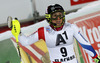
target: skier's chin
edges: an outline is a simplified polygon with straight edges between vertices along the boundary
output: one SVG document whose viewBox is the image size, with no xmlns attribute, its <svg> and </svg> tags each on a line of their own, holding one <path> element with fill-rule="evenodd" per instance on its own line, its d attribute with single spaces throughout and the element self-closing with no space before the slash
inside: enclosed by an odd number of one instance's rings
<svg viewBox="0 0 100 63">
<path fill-rule="evenodd" d="M 61 25 L 62 24 L 57 24 L 56 27 L 60 27 Z"/>
</svg>

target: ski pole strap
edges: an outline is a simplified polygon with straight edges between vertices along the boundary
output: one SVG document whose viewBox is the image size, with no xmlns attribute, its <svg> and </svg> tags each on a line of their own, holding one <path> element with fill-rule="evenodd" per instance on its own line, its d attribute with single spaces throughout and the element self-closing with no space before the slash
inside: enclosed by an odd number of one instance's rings
<svg viewBox="0 0 100 63">
<path fill-rule="evenodd" d="M 38 29 L 38 36 L 39 40 L 42 39 L 45 41 L 44 29 L 44 27 L 42 27 Z"/>
</svg>

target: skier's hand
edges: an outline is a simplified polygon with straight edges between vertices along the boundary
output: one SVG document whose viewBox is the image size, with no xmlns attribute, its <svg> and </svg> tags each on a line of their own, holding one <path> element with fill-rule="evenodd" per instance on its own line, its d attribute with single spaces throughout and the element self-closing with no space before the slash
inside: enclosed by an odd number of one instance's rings
<svg viewBox="0 0 100 63">
<path fill-rule="evenodd" d="M 100 63 L 100 56 L 98 56 L 98 57 L 93 60 L 97 63 Z"/>
<path fill-rule="evenodd" d="M 45 52 L 45 56 L 44 54 L 41 59 L 43 63 L 51 63 L 49 55 L 49 52 L 47 52 L 46 54 Z"/>
</svg>

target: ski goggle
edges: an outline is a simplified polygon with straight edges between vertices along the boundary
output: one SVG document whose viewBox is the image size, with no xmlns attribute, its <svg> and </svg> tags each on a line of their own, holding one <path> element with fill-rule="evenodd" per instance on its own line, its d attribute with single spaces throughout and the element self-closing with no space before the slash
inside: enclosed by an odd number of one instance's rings
<svg viewBox="0 0 100 63">
<path fill-rule="evenodd" d="M 51 20 L 57 20 L 59 16 L 60 20 L 61 19 L 65 16 L 61 15 L 56 15 L 55 17 L 51 17 Z"/>
<path fill-rule="evenodd" d="M 65 12 L 59 11 L 55 11 L 57 12 L 53 12 L 50 14 L 46 14 L 46 18 L 48 19 L 48 18 L 52 20 L 57 20 L 58 18 L 58 16 L 61 20 L 64 16 L 65 18 Z M 59 12 L 61 13 L 58 15 L 54 14 L 56 13 Z"/>
</svg>

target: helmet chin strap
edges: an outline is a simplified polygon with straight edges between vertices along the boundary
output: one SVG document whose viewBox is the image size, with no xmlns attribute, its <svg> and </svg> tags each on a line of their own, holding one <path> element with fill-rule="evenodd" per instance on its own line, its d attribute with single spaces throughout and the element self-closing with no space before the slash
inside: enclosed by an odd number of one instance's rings
<svg viewBox="0 0 100 63">
<path fill-rule="evenodd" d="M 55 26 L 58 24 L 55 23 L 51 23 Z"/>
<path fill-rule="evenodd" d="M 57 24 L 56 23 L 52 23 L 51 21 L 51 25 L 56 26 Z"/>
</svg>

